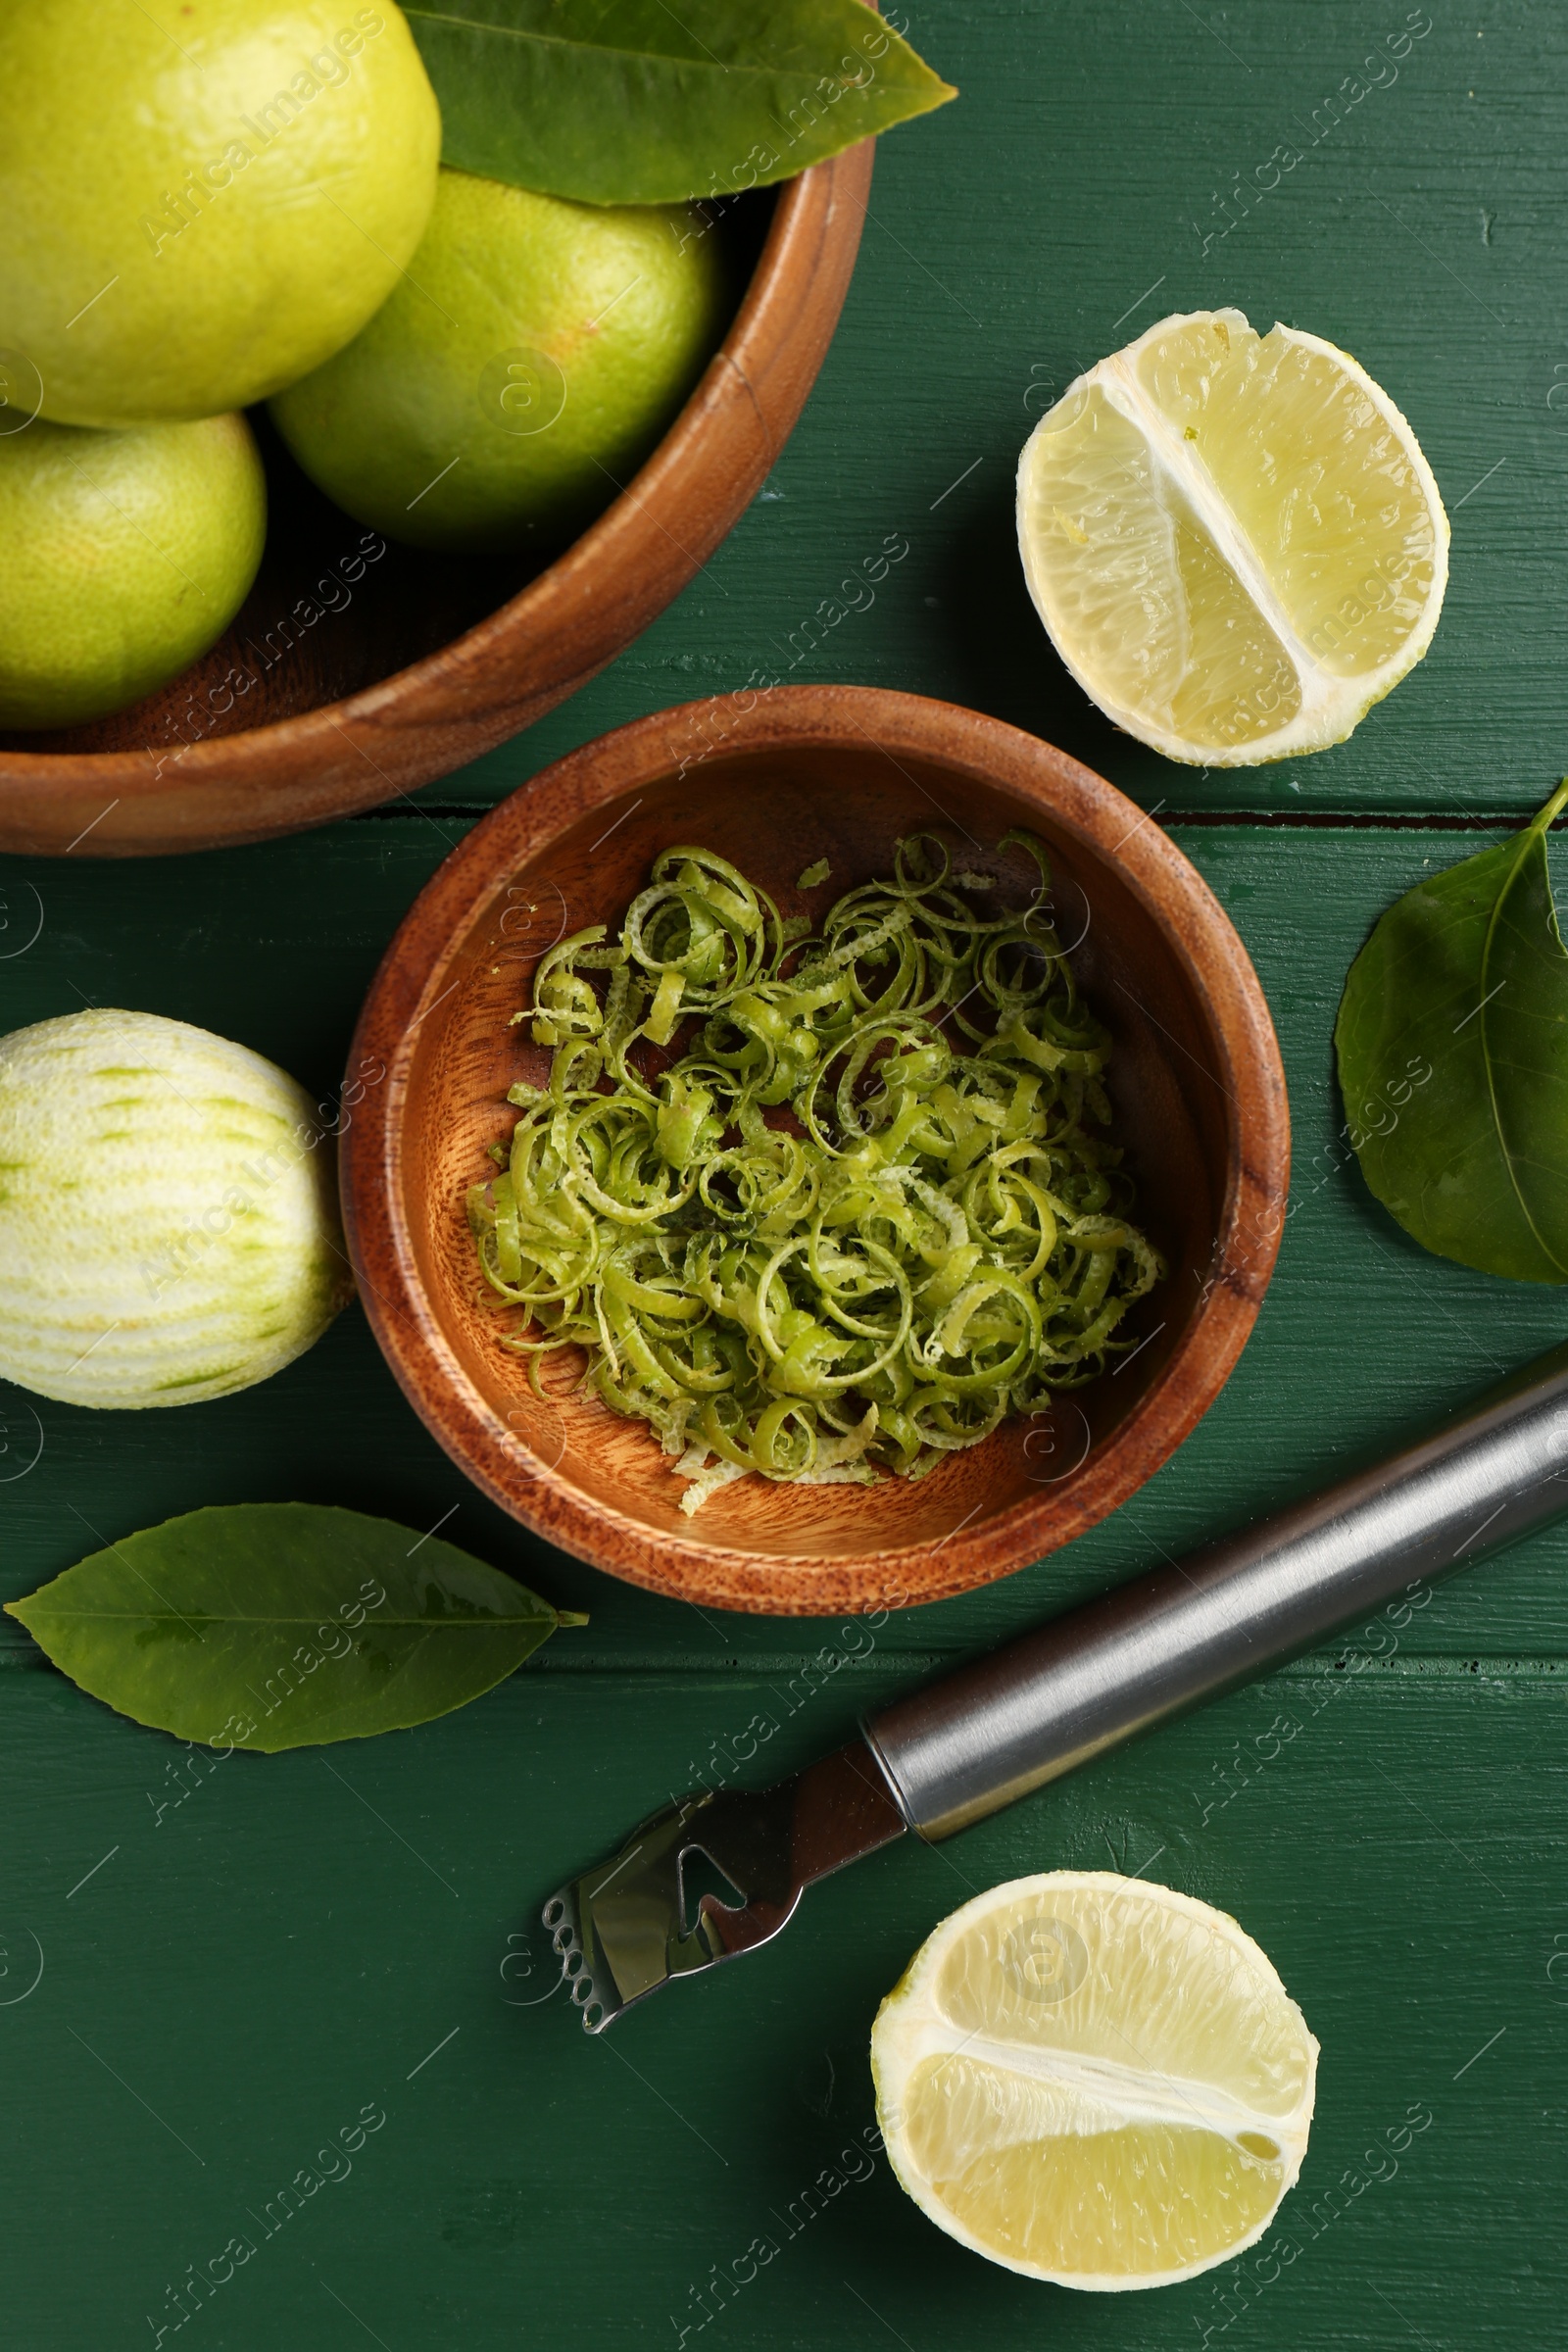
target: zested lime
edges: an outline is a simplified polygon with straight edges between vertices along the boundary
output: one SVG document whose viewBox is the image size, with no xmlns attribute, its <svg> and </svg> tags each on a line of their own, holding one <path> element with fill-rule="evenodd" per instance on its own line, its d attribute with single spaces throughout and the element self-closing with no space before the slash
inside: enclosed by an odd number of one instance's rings
<svg viewBox="0 0 1568 2352">
<path fill-rule="evenodd" d="M 94 1009 L 42 1022 L 0 1039 L 0 1159 L 7 1173 L 0 1203 L 0 1376 L 40 1395 L 86 1406 L 131 1408 L 185 1404 L 240 1390 L 278 1371 L 317 1341 L 352 1291 L 339 1221 L 330 1140 L 318 1125 L 312 1101 L 291 1077 L 247 1048 L 177 1021 L 134 1011 Z"/>
</svg>

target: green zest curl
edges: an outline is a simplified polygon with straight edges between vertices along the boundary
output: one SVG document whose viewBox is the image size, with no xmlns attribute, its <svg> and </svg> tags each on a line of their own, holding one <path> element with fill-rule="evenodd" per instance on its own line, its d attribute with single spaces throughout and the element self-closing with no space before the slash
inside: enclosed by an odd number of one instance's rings
<svg viewBox="0 0 1568 2352">
<path fill-rule="evenodd" d="M 848 891 L 810 936 L 724 859 L 697 847 L 663 852 L 611 946 L 602 924 L 565 939 L 540 960 L 524 1021 L 553 1055 L 548 1084 L 509 1090 L 520 1111 L 502 1172 L 467 1195 L 483 1274 L 529 1321 L 501 1344 L 527 1356 L 535 1390 L 544 1353 L 574 1345 L 587 1352 L 586 1382 L 615 1412 L 649 1421 L 688 1486 L 683 1510 L 746 1472 L 806 1484 L 873 1482 L 878 1466 L 911 1479 L 1102 1370 L 1123 1317 L 1165 1269 L 1135 1225 L 1102 1079 L 1110 1041 L 1081 1001 L 1047 906 L 1051 876 L 1042 844 L 1017 830 L 1002 841 L 1034 862 L 1038 883 L 1024 911 L 1002 911 L 992 877 L 951 871 L 947 850 L 927 833 L 898 843 L 894 878 Z"/>
</svg>

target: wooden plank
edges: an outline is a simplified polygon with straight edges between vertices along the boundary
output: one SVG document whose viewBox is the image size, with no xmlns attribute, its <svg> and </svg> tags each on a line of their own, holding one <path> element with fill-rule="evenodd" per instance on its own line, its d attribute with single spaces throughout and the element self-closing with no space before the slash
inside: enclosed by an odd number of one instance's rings
<svg viewBox="0 0 1568 2352">
<path fill-rule="evenodd" d="M 1344 1144 L 1328 1043 L 1343 974 L 1380 907 L 1420 875 L 1491 836 L 1340 829 L 1286 835 L 1253 827 L 1189 826 L 1179 836 L 1228 906 L 1254 956 L 1276 1013 L 1293 1097 L 1298 1165 L 1279 1269 L 1255 1336 L 1228 1389 L 1185 1447 L 1119 1515 L 1068 1551 L 985 1592 L 892 1620 L 879 1639 L 918 1662 L 989 1642 L 1165 1552 L 1176 1553 L 1388 1450 L 1563 1335 L 1560 1295 L 1468 1273 L 1422 1253 L 1372 1201 Z M 105 1539 L 205 1502 L 283 1496 L 349 1503 L 428 1528 L 456 1503 L 450 1534 L 594 1616 L 591 1630 L 552 1652 L 552 1672 L 578 1656 L 608 1662 L 810 1654 L 832 1629 L 702 1616 L 630 1591 L 550 1551 L 480 1499 L 416 1426 L 354 1311 L 308 1356 L 267 1385 L 202 1409 L 117 1417 L 9 1396 L 8 1443 L 22 1461 L 44 1431 L 43 1458 L 8 1491 L 7 1592 L 22 1592 Z M 41 894 L 43 930 L 8 972 L 10 1017 L 20 1024 L 92 1001 L 153 1008 L 244 1038 L 327 1095 L 341 1066 L 359 999 L 387 936 L 463 823 L 405 814 L 257 849 L 144 866 L 129 890 L 122 869 L 40 862 L 13 868 L 8 888 L 20 917 Z M 1568 1540 L 1564 1527 L 1442 1591 L 1405 1639 L 1416 1654 L 1560 1656 L 1565 1647 L 1560 1592 Z"/>
<path fill-rule="evenodd" d="M 590 2044 L 550 1986 L 536 1905 L 556 1882 L 618 1840 L 682 1770 L 700 1729 L 763 1700 L 766 1687 L 737 1676 L 541 1675 L 530 1669 L 479 1705 L 414 1735 L 205 1768 L 42 1674 L 9 1676 L 0 1743 L 11 1805 L 0 2018 L 14 2129 L 0 2151 L 9 2226 L 8 2309 L 19 2345 L 145 2342 L 178 2314 L 165 2292 L 237 2239 L 255 2249 L 191 2321 L 187 2343 L 339 2352 L 366 2328 L 395 2352 L 422 2343 L 671 2345 L 720 2299 L 713 2271 L 730 2276 L 721 2339 L 740 2347 L 850 2352 L 889 2331 L 918 2352 L 979 2347 L 1043 2324 L 1066 2346 L 1290 2345 L 1295 2352 L 1399 2343 L 1553 2344 L 1567 2278 L 1554 2125 L 1568 2096 L 1560 1895 L 1552 1861 L 1568 1824 L 1560 1684 L 1446 1675 L 1377 1687 L 1284 1678 L 1171 1729 L 939 1850 L 905 1843 L 814 1890 L 776 1947 L 658 1998 Z M 1137 1867 L 1232 1910 L 1268 1949 L 1324 2047 L 1307 2169 L 1271 2240 L 1280 2271 L 1256 2260 L 1127 2306 L 1032 2287 L 964 2254 L 916 2214 L 862 2137 L 873 2121 L 865 2045 L 874 2007 L 931 1926 L 974 1888 L 1042 1867 Z M 1236 1747 L 1287 1716 L 1299 1727 L 1235 1801 L 1202 1821 L 1200 1799 Z M 781 1765 L 844 1732 L 880 1678 L 866 1672 L 779 1740 Z M 743 2286 L 733 2269 L 760 2236 L 776 2251 Z"/>
<path fill-rule="evenodd" d="M 677 701 L 737 690 L 755 676 L 843 680 L 927 693 L 984 709 L 1059 743 L 1152 808 L 1533 809 L 1562 770 L 1559 621 L 1567 581 L 1561 488 L 1568 448 L 1568 350 L 1556 299 L 1568 266 L 1568 222 L 1555 192 L 1568 23 L 1551 8 L 1368 9 L 1349 0 L 1260 0 L 1226 10 L 1149 0 L 1045 13 L 1003 0 L 919 10 L 910 34 L 962 92 L 958 102 L 882 141 L 860 260 L 839 334 L 804 417 L 761 496 L 693 588 L 609 673 L 525 735 L 425 797 L 485 803 L 606 727 Z M 1087 704 L 1052 653 L 1021 585 L 1012 519 L 1012 469 L 1031 424 L 1072 376 L 1167 312 L 1230 305 L 1322 334 L 1352 352 L 1405 410 L 1434 466 L 1453 524 L 1451 589 L 1432 654 L 1345 747 L 1280 766 L 1228 771 L 1177 768 L 1117 734 Z M 863 563 L 890 539 L 909 548 L 871 596 Z M 1396 56 L 1408 19 L 1431 25 Z"/>
<path fill-rule="evenodd" d="M 1564 1333 L 1560 1295 L 1490 1281 L 1425 1256 L 1371 1202 L 1345 1150 L 1328 1040 L 1346 967 L 1383 905 L 1486 833 L 1217 824 L 1178 830 L 1247 938 L 1274 1005 L 1293 1092 L 1298 1163 L 1280 1269 L 1255 1337 L 1223 1397 L 1177 1458 L 1102 1530 L 1004 1586 L 880 1628 L 697 1616 L 554 1555 L 477 1498 L 413 1421 L 355 1312 L 278 1380 L 197 1412 L 91 1416 L 0 1391 L 1 1592 L 23 1592 L 106 1537 L 204 1502 L 300 1494 L 433 1524 L 594 1616 L 486 1701 L 417 1735 L 211 1768 L 75 1693 L 4 1622 L 0 1751 L 12 1826 L 0 1918 L 0 2031 L 14 2129 L 1 2141 L 13 2338 L 25 2347 L 172 2340 L 178 2286 L 237 2237 L 257 2250 L 185 2323 L 219 2352 L 522 2344 L 970 2352 L 1046 2328 L 1064 2347 L 1552 2347 L 1561 2337 L 1565 1988 L 1562 1533 L 1449 1585 L 1407 1627 L 1303 1663 L 1108 1760 L 941 1850 L 903 1846 L 815 1890 L 775 1949 L 656 2001 L 598 2045 L 571 2029 L 533 1926 L 540 1897 L 673 1788 L 726 1771 L 754 1716 L 773 1726 L 747 1775 L 791 1768 L 846 1734 L 858 1710 L 1065 1602 L 1371 1458 Z M 885 141 L 844 329 L 767 487 L 693 589 L 612 669 L 526 736 L 387 815 L 263 850 L 133 867 L 8 862 L 1 877 L 3 1028 L 99 1002 L 162 1010 L 247 1040 L 324 1091 L 336 1084 L 356 1007 L 394 924 L 471 812 L 610 724 L 760 676 L 848 680 L 948 696 L 1051 736 L 1158 811 L 1494 820 L 1535 808 L 1557 773 L 1568 349 L 1557 315 L 1568 238 L 1557 183 L 1568 22 L 1544 7 L 1373 13 L 1347 0 L 1107 1 L 1090 12 L 934 0 L 909 29 L 963 98 Z M 1450 600 L 1430 658 L 1345 748 L 1231 776 L 1170 767 L 1103 725 L 1063 674 L 1029 610 L 1012 546 L 1009 482 L 1021 439 L 1067 377 L 1166 310 L 1227 303 L 1327 334 L 1357 354 L 1411 416 L 1454 523 Z M 1307 2174 L 1258 2257 L 1133 2305 L 1027 2287 L 933 2232 L 865 2151 L 869 2019 L 919 1939 L 974 1886 L 1058 1863 L 1144 1871 L 1232 1909 L 1272 1954 L 1325 2047 Z M 1361 67 L 1410 17 L 1431 22 L 1390 69 Z M 1241 212 L 1282 143 L 1300 159 Z M 335 2172 L 285 2223 L 279 2192 Z M 733 2283 L 755 2239 L 777 2248 L 751 2280 Z"/>
</svg>

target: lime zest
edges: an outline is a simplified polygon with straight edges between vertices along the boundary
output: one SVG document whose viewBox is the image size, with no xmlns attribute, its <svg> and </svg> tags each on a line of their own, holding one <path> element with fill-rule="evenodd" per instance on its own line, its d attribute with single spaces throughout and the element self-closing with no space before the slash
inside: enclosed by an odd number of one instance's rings
<svg viewBox="0 0 1568 2352">
<path fill-rule="evenodd" d="M 500 1343 L 525 1357 L 536 1392 L 545 1355 L 574 1346 L 587 1356 L 585 1382 L 614 1412 L 648 1421 L 688 1488 L 683 1509 L 748 1472 L 790 1483 L 870 1483 L 881 1469 L 915 1479 L 989 1435 L 1005 1415 L 1046 1412 L 1055 1393 L 1091 1380 L 1126 1346 L 1116 1328 L 1165 1271 L 1157 1250 L 1128 1219 L 1133 1191 L 1106 1132 L 1108 1035 L 1083 1003 L 1049 913 L 1050 865 L 1039 840 L 1015 831 L 999 844 L 1035 867 L 1023 904 L 1004 873 L 953 872 L 946 847 L 931 833 L 899 842 L 893 878 L 850 889 L 802 941 L 765 893 L 711 851 L 678 846 L 660 856 L 611 946 L 603 924 L 575 933 L 541 957 L 521 1019 L 553 1054 L 547 1083 L 511 1088 L 518 1111 L 505 1173 L 468 1189 L 467 1213 L 486 1282 L 528 1319 Z"/>
</svg>

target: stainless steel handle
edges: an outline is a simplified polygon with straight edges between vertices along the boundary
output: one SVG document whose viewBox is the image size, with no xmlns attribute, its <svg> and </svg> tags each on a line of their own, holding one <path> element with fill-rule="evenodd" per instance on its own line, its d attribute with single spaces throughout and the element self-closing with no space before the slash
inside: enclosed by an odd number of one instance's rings
<svg viewBox="0 0 1568 2352">
<path fill-rule="evenodd" d="M 1183 1709 L 1268 1670 L 1413 1585 L 1451 1573 L 1568 1510 L 1568 1344 L 1521 1370 L 1434 1437 L 1252 1529 L 1130 1582 L 878 1713 L 864 1729 L 909 1825 L 929 1839 L 944 1838 Z"/>
</svg>

